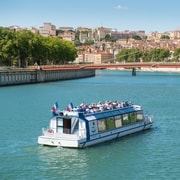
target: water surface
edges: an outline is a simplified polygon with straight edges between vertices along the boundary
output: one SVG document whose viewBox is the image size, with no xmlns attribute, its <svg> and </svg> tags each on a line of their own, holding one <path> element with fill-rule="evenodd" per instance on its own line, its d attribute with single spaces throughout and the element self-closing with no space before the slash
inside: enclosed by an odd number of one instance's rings
<svg viewBox="0 0 180 180">
<path fill-rule="evenodd" d="M 0 179 L 62 179 L 93 179 L 97 180 L 102 179 L 159 179 L 178 179 L 180 176 L 180 142 L 179 138 L 180 132 L 180 74 L 175 73 L 147 72 L 137 72 L 137 76 L 131 76 L 131 72 L 125 71 L 119 71 L 101 70 L 96 72 L 96 76 L 89 78 L 38 84 L 7 87 L 0 87 L 0 112 L 1 116 L 0 121 L 0 130 L 1 134 L 0 141 L 0 159 L 1 163 L 0 170 Z M 60 109 L 64 109 L 71 101 L 74 105 L 78 105 L 83 102 L 88 103 L 102 101 L 104 100 L 129 100 L 144 107 L 144 111 L 152 114 L 154 118 L 154 125 L 152 129 L 147 131 L 101 144 L 81 150 L 75 149 L 57 148 L 45 147 L 37 145 L 37 138 L 41 133 L 41 128 L 48 126 L 51 115 L 50 110 L 55 101 L 58 101 Z"/>
</svg>

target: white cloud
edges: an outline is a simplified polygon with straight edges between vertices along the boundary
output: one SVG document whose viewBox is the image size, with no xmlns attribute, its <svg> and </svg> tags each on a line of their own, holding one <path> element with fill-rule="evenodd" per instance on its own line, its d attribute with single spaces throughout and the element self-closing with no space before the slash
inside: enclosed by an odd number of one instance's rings
<svg viewBox="0 0 180 180">
<path fill-rule="evenodd" d="M 121 10 L 128 10 L 128 7 L 126 6 L 118 5 L 114 8 Z"/>
</svg>

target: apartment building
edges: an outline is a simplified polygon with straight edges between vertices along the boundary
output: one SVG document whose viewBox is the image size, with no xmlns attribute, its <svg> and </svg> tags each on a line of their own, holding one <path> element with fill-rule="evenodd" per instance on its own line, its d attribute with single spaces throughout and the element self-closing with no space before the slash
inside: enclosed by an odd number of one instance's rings
<svg viewBox="0 0 180 180">
<path fill-rule="evenodd" d="M 71 42 L 75 40 L 75 31 L 73 27 L 59 27 L 59 30 L 57 30 L 57 36 L 65 40 L 70 41 L 71 41 Z"/>
<path fill-rule="evenodd" d="M 24 29 L 16 25 L 12 25 L 14 26 L 11 26 L 7 29 L 14 30 L 14 33 L 16 31 L 20 31 Z"/>
<path fill-rule="evenodd" d="M 125 30 L 127 31 L 118 32 L 120 31 L 112 31 L 109 33 L 112 39 L 116 40 L 120 39 L 124 39 L 131 38 L 135 36 L 139 36 L 143 39 L 146 35 L 145 36 L 145 31 L 131 31 Z"/>
<path fill-rule="evenodd" d="M 35 28 L 36 27 L 32 27 L 29 29 L 32 33 L 37 34 L 39 34 L 39 29 Z"/>
<path fill-rule="evenodd" d="M 74 28 L 72 27 L 66 27 L 62 26 L 64 27 L 59 27 L 59 31 L 60 30 L 65 32 L 66 31 L 74 31 Z"/>
<path fill-rule="evenodd" d="M 170 39 L 175 40 L 180 39 L 180 30 L 175 30 L 177 31 L 170 31 L 166 32 L 170 38 Z"/>
<path fill-rule="evenodd" d="M 96 31 L 97 33 L 98 41 L 100 41 L 100 40 L 105 38 L 107 34 L 108 34 L 113 30 L 111 28 L 99 27 L 98 27 Z"/>
<path fill-rule="evenodd" d="M 78 53 L 78 56 L 74 62 L 76 63 L 80 63 L 95 64 L 99 64 L 104 63 L 113 62 L 114 55 L 112 54 L 114 53 L 104 52 L 100 52 L 94 53 L 96 52 L 91 53 L 87 52 L 80 52 L 82 53 Z"/>
<path fill-rule="evenodd" d="M 56 36 L 56 26 L 52 24 L 49 22 L 45 22 L 44 25 L 39 28 L 39 34 L 43 35 L 44 36 Z"/>
<path fill-rule="evenodd" d="M 93 37 L 93 32 L 91 28 L 82 27 L 78 27 L 76 30 L 76 32 L 79 32 L 79 39 L 81 43 L 83 43 L 87 40 L 90 40 L 91 39 L 92 41 Z"/>
<path fill-rule="evenodd" d="M 71 31 L 66 31 L 64 32 L 63 32 L 59 34 L 58 33 L 58 37 L 61 37 L 63 39 L 71 42 L 75 40 L 75 32 Z"/>
</svg>

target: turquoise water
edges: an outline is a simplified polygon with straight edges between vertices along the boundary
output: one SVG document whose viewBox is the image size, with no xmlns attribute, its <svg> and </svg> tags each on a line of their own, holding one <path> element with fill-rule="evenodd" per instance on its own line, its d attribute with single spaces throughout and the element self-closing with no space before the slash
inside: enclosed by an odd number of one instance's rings
<svg viewBox="0 0 180 180">
<path fill-rule="evenodd" d="M 114 179 L 137 180 L 145 179 L 172 180 L 179 179 L 180 175 L 180 78 L 180 74 L 173 73 L 143 72 L 137 72 L 137 76 L 131 76 L 131 72 L 125 71 L 117 71 L 103 70 L 95 72 L 97 76 L 89 78 L 48 83 L 40 84 L 5 87 L 0 87 L 0 133 L 0 179 L 11 179 L 15 180 L 24 179 L 76 179 L 80 180 L 89 179 Z M 41 133 L 41 128 L 48 126 L 49 120 L 51 116 L 50 110 L 55 101 L 58 101 L 60 109 L 64 109 L 71 101 L 74 105 L 78 105 L 82 102 L 87 103 L 96 102 L 104 100 L 129 100 L 143 106 L 145 111 L 153 115 L 154 119 L 154 124 L 152 130 L 147 131 L 95 146 L 80 150 L 76 149 L 54 148 L 41 146 L 37 145 L 37 138 Z"/>
</svg>

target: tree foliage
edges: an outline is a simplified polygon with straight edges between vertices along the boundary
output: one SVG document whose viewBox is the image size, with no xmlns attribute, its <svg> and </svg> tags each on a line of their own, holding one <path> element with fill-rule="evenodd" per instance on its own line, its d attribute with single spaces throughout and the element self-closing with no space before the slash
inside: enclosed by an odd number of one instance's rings
<svg viewBox="0 0 180 180">
<path fill-rule="evenodd" d="M 0 64 L 2 65 L 6 65 L 10 66 L 12 65 L 16 65 L 19 67 L 25 67 L 28 65 L 32 65 L 36 63 L 36 62 L 40 65 L 45 65 L 49 63 L 59 64 L 63 64 L 67 63 L 71 61 L 74 61 L 77 56 L 77 51 L 75 47 L 71 42 L 63 40 L 58 38 L 52 37 L 44 37 L 40 35 L 36 34 L 33 33 L 27 30 L 19 31 L 16 32 L 3 28 L 0 27 Z"/>
<path fill-rule="evenodd" d="M 173 54 L 173 60 L 179 62 L 180 60 L 180 48 L 179 48 L 175 49 L 175 50 Z"/>
<path fill-rule="evenodd" d="M 169 39 L 171 38 L 167 35 L 161 35 L 160 39 Z"/>
<path fill-rule="evenodd" d="M 94 40 L 86 39 L 84 43 L 84 45 L 93 45 L 94 44 Z"/>
<path fill-rule="evenodd" d="M 132 39 L 138 40 L 142 40 L 142 38 L 140 36 L 136 35 L 132 37 L 134 38 Z"/>
<path fill-rule="evenodd" d="M 116 61 L 123 62 L 140 62 L 141 60 L 147 62 L 155 61 L 156 62 L 162 62 L 169 58 L 171 54 L 169 50 L 163 49 L 155 49 L 148 51 L 142 51 L 138 49 L 122 49 L 116 56 Z M 180 58 L 180 53 L 179 56 Z"/>
<path fill-rule="evenodd" d="M 140 62 L 140 58 L 142 57 L 142 52 L 138 49 L 123 49 L 123 50 L 119 52 L 116 56 L 116 60 L 120 62 Z"/>
</svg>

